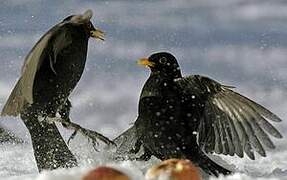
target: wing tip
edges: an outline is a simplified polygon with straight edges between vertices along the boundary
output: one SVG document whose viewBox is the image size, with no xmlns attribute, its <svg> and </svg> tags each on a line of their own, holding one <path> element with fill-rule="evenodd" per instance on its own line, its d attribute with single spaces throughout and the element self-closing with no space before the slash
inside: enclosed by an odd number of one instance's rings
<svg viewBox="0 0 287 180">
<path fill-rule="evenodd" d="M 271 112 L 270 111 L 267 118 L 263 113 L 263 115 L 265 118 L 274 122 L 282 122 L 283 120 L 275 114 Z"/>
<path fill-rule="evenodd" d="M 247 154 L 248 156 L 251 160 L 255 160 L 255 155 L 253 154 Z"/>
<path fill-rule="evenodd" d="M 242 152 L 236 152 L 236 154 L 239 158 L 243 158 L 244 157 L 244 153 Z"/>
<path fill-rule="evenodd" d="M 276 138 L 281 139 L 283 138 L 283 136 L 279 131 L 276 137 Z"/>
</svg>

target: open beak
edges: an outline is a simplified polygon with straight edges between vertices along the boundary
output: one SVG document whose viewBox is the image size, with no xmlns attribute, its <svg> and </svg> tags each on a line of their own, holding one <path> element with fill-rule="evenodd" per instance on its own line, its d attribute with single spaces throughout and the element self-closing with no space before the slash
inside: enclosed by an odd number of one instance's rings
<svg viewBox="0 0 287 180">
<path fill-rule="evenodd" d="M 105 33 L 99 29 L 95 29 L 90 31 L 90 36 L 94 38 L 99 39 L 103 41 L 104 41 L 104 39 Z"/>
<path fill-rule="evenodd" d="M 155 65 L 156 64 L 148 60 L 150 59 L 147 58 L 142 58 L 138 60 L 137 63 L 139 65 L 141 65 L 147 67 L 154 67 Z"/>
</svg>

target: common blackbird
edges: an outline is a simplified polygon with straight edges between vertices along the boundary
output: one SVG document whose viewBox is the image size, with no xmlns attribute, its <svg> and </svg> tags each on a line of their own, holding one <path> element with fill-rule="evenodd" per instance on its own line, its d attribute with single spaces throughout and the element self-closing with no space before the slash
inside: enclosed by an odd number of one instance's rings
<svg viewBox="0 0 287 180">
<path fill-rule="evenodd" d="M 165 52 L 152 54 L 149 58 L 144 58 L 138 61 L 139 64 L 149 68 L 151 73 L 142 90 L 140 97 L 138 109 L 138 116 L 135 122 L 137 142 L 134 151 L 138 151 L 142 145 L 145 152 L 141 158 L 148 159 L 153 155 L 162 160 L 173 158 L 189 159 L 196 165 L 200 167 L 207 173 L 216 176 L 220 174 L 226 175 L 232 173 L 211 160 L 205 153 L 213 153 L 243 157 L 245 152 L 249 158 L 254 159 L 254 150 L 262 156 L 266 156 L 265 147 L 273 149 L 275 147 L 269 136 L 271 135 L 277 138 L 282 138 L 282 135 L 273 126 L 270 122 L 281 122 L 280 118 L 262 106 L 251 100 L 233 91 L 231 86 L 225 86 L 207 77 L 198 75 L 194 75 L 183 77 L 178 63 L 176 59 L 172 54 Z"/>
<path fill-rule="evenodd" d="M 88 40 L 92 37 L 103 40 L 104 34 L 101 30 L 95 28 L 91 22 L 92 14 L 92 10 L 87 10 L 84 14 L 76 15 L 72 15 L 66 18 L 61 22 L 53 27 L 45 34 L 40 39 L 28 54 L 23 65 L 20 77 L 14 88 L 3 109 L 1 115 L 18 116 L 19 114 L 28 129 L 31 136 L 36 162 L 39 170 L 48 169 L 54 169 L 60 167 L 71 167 L 77 164 L 76 159 L 70 151 L 58 130 L 54 122 L 57 121 L 62 123 L 65 127 L 79 131 L 90 138 L 95 142 L 97 138 L 107 143 L 112 143 L 109 139 L 98 133 L 84 128 L 70 121 L 69 115 L 71 104 L 68 98 L 80 79 L 84 70 L 87 56 Z"/>
</svg>

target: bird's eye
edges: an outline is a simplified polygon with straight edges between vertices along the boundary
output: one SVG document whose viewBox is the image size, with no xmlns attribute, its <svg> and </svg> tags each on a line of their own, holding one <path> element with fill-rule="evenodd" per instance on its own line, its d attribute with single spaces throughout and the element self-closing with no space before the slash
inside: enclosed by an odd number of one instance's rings
<svg viewBox="0 0 287 180">
<path fill-rule="evenodd" d="M 163 57 L 159 59 L 159 61 L 161 64 L 165 64 L 167 62 L 167 58 L 165 57 Z"/>
</svg>

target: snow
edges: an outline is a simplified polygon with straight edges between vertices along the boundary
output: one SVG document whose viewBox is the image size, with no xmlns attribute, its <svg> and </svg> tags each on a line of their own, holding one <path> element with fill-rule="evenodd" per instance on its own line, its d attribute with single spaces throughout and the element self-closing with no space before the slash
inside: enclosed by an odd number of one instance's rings
<svg viewBox="0 0 287 180">
<path fill-rule="evenodd" d="M 44 180 L 81 180 L 82 177 L 86 175 L 89 171 L 98 166 L 94 165 L 94 166 L 89 165 L 91 166 L 86 166 L 73 168 L 69 169 L 61 169 L 50 171 L 44 171 L 39 174 L 33 173 L 29 173 L 26 175 L 16 176 L 5 177 L 5 179 L 10 180 Z M 105 164 L 105 166 L 112 167 L 122 172 L 127 175 L 133 180 L 144 180 L 144 174 L 141 169 L 142 165 L 137 162 L 129 161 L 123 161 L 125 162 L 115 163 L 109 163 Z M 263 177 L 257 177 L 249 176 L 245 174 L 241 173 L 238 173 L 225 177 L 222 176 L 218 178 L 211 177 L 210 180 L 255 180 L 253 179 L 260 180 L 277 180 L 284 179 L 284 177 L 280 178 L 270 177 L 265 178 Z M 33 171 L 36 169 L 30 169 Z"/>
<path fill-rule="evenodd" d="M 205 0 L 188 0 L 144 1 L 139 2 L 130 0 L 109 1 L 73 0 L 64 2 L 55 0 L 44 1 L 28 0 L 9 0 L 0 5 L 0 52 L 1 56 L 0 77 L 0 110 L 5 102 L 20 73 L 20 69 L 26 55 L 40 36 L 56 23 L 71 14 L 81 13 L 88 9 L 92 9 L 95 13 L 92 20 L 96 27 L 103 29 L 107 34 L 105 43 L 90 41 L 89 45 L 88 60 L 85 72 L 81 80 L 71 97 L 73 106 L 71 118 L 85 127 L 101 132 L 109 137 L 114 138 L 130 126 L 136 118 L 139 93 L 147 77 L 149 72 L 136 66 L 136 59 L 150 55 L 152 52 L 164 50 L 172 52 L 178 59 L 184 74 L 200 74 L 209 76 L 226 85 L 235 86 L 237 91 L 267 107 L 282 118 L 283 122 L 273 124 L 284 136 L 283 140 L 272 139 L 277 147 L 274 151 L 268 149 L 266 158 L 256 157 L 256 161 L 227 156 L 219 156 L 233 166 L 238 173 L 229 177 L 219 178 L 232 180 L 241 179 L 276 179 L 285 180 L 287 175 L 287 120 L 287 81 L 287 65 L 286 61 L 287 53 L 286 23 L 287 17 L 286 9 L 287 5 L 286 1 L 238 0 L 223 1 Z M 111 152 L 96 153 L 88 143 L 79 137 L 71 145 L 71 149 L 80 161 L 80 168 L 66 169 L 44 172 L 38 174 L 34 160 L 28 133 L 19 118 L 0 117 L 0 125 L 7 128 L 27 142 L 23 144 L 6 144 L 0 145 L 0 179 L 65 179 L 80 178 L 85 172 L 99 165 L 113 165 L 126 169 L 142 177 L 147 168 L 156 163 L 155 159 L 149 162 L 127 161 L 119 162 L 111 159 Z M 72 133 L 61 128 L 62 133 L 66 139 Z"/>
<path fill-rule="evenodd" d="M 94 168 L 88 167 L 80 167 L 82 168 L 63 169 L 51 171 L 45 171 L 31 179 L 38 180 L 81 180 L 81 178 L 85 176 L 89 171 L 93 169 Z M 143 179 L 143 175 L 141 171 L 133 166 L 135 165 L 130 162 L 122 162 L 124 163 L 116 164 L 108 164 L 105 166 L 110 167 L 111 167 L 122 172 L 132 179 L 133 180 L 139 180 Z"/>
<path fill-rule="evenodd" d="M 210 178 L 210 180 L 255 180 L 253 179 L 260 180 L 279 180 L 279 178 L 267 178 L 257 177 L 255 178 L 244 174 L 236 173 L 236 174 L 225 177 L 221 176 L 218 178 Z"/>
<path fill-rule="evenodd" d="M 94 151 L 91 145 L 82 137 L 77 137 L 73 141 L 71 145 L 72 150 L 79 160 L 80 165 L 81 166 L 69 169 L 59 169 L 51 171 L 44 171 L 39 174 L 36 169 L 36 165 L 33 158 L 31 144 L 27 143 L 19 144 L 3 144 L 0 149 L 0 175 L 0 179 L 15 180 L 27 180 L 63 180 L 67 179 L 75 180 L 79 180 L 87 173 L 91 170 L 99 166 L 105 166 L 112 167 L 128 175 L 133 180 L 139 180 L 144 179 L 144 175 L 148 168 L 160 162 L 153 157 L 152 159 L 146 162 L 142 161 L 137 161 L 125 160 L 123 161 L 115 160 L 113 154 L 115 153 L 113 149 L 107 150 L 103 145 L 101 153 Z M 279 153 L 271 158 L 261 158 L 256 161 L 256 166 L 253 161 L 246 159 L 242 160 L 238 158 L 224 157 L 225 162 L 221 159 L 225 156 L 212 156 L 213 159 L 222 165 L 227 167 L 236 169 L 236 174 L 230 176 L 217 178 L 209 178 L 212 180 L 220 179 L 221 180 L 252 180 L 256 179 L 263 180 L 284 180 L 287 174 L 287 158 L 286 153 Z M 205 173 L 203 177 L 207 177 Z M 230 166 L 235 165 L 235 167 Z"/>
<path fill-rule="evenodd" d="M 144 179 L 144 173 L 147 168 L 158 162 L 154 160 L 147 162 L 132 161 L 112 162 L 107 158 L 108 154 L 104 155 L 103 154 L 94 156 L 90 156 L 94 158 L 89 158 L 89 161 L 82 162 L 81 166 L 79 167 L 68 169 L 59 169 L 51 171 L 44 171 L 38 174 L 36 169 L 31 150 L 30 144 L 15 145 L 11 144 L 7 144 L 2 146 L 0 155 L 1 161 L 0 168 L 1 166 L 0 173 L 1 179 L 14 180 L 68 180 L 79 180 L 87 173 L 92 169 L 100 165 L 104 165 L 110 167 L 112 167 L 124 173 L 129 176 L 133 180 L 139 180 Z M 237 173 L 227 177 L 214 178 L 210 178 L 210 180 L 254 180 L 253 176 L 241 173 Z M 270 177 L 266 178 L 260 177 L 256 177 L 256 179 L 261 180 L 277 180 L 284 179 L 284 175 L 280 178 Z M 268 168 L 266 164 L 259 162 L 257 168 L 267 170 Z M 282 157 L 286 159 L 286 157 Z"/>
</svg>

